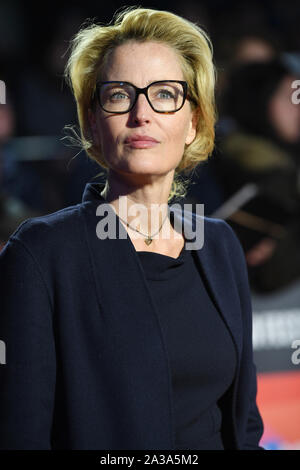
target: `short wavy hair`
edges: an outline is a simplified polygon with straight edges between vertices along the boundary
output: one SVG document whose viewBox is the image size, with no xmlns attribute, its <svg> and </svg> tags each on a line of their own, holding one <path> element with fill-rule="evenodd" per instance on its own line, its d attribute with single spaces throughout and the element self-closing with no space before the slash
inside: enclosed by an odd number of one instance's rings
<svg viewBox="0 0 300 470">
<path fill-rule="evenodd" d="M 148 41 L 159 42 L 172 47 L 177 53 L 181 64 L 184 77 L 188 84 L 191 106 L 197 113 L 197 126 L 195 139 L 189 145 L 185 145 L 183 156 L 175 171 L 169 200 L 177 196 L 186 196 L 186 185 L 180 175 L 182 172 L 189 173 L 197 166 L 199 162 L 207 159 L 213 151 L 215 135 L 215 125 L 217 117 L 215 102 L 216 67 L 213 62 L 213 47 L 207 33 L 198 25 L 171 12 L 136 7 L 126 7 L 121 11 L 116 12 L 112 21 L 106 25 L 94 23 L 83 25 L 70 41 L 71 52 L 66 64 L 64 75 L 73 92 L 76 101 L 78 118 L 80 129 L 80 136 L 75 133 L 82 149 L 86 151 L 89 157 L 97 162 L 104 168 L 108 168 L 100 149 L 93 143 L 88 114 L 88 108 L 94 110 L 93 100 L 96 83 L 109 55 L 114 48 L 131 40 L 143 42 Z"/>
</svg>

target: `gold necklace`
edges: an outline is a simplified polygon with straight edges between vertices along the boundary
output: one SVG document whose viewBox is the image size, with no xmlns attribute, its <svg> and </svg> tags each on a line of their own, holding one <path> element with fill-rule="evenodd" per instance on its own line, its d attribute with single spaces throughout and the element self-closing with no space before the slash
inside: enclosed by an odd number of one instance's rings
<svg viewBox="0 0 300 470">
<path fill-rule="evenodd" d="M 145 237 L 144 242 L 148 245 L 150 245 L 152 242 L 153 236 L 157 234 L 161 229 L 164 223 L 168 216 L 168 213 L 161 225 L 158 231 L 156 232 L 151 236 L 144 234 L 140 231 L 135 228 L 130 226 L 130 224 L 124 220 L 118 215 L 119 218 L 130 228 L 136 231 L 141 234 Z"/>
<path fill-rule="evenodd" d="M 145 237 L 144 242 L 148 245 L 150 245 L 152 242 L 154 235 L 155 235 L 160 232 L 161 229 L 168 216 L 168 214 L 167 214 L 160 227 L 158 231 L 151 236 L 144 234 L 140 231 L 133 227 L 131 227 L 129 223 L 124 220 L 117 214 L 120 220 L 122 220 L 127 226 L 133 230 L 134 230 L 139 233 Z M 103 199 L 106 200 L 106 199 L 102 193 L 100 193 Z"/>
</svg>

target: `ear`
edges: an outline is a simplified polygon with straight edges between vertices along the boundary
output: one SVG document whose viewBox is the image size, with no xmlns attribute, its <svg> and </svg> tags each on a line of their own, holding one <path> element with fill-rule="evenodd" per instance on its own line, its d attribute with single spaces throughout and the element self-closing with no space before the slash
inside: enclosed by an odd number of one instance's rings
<svg viewBox="0 0 300 470">
<path fill-rule="evenodd" d="M 185 144 L 187 145 L 191 144 L 194 140 L 196 136 L 197 130 L 197 125 L 199 117 L 199 111 L 200 110 L 196 109 L 192 111 L 191 117 L 189 125 L 189 129 L 187 134 Z"/>
<path fill-rule="evenodd" d="M 94 144 L 97 146 L 99 146 L 99 138 L 97 129 L 97 125 L 95 113 L 89 108 L 88 111 L 88 117 L 91 130 Z"/>
</svg>

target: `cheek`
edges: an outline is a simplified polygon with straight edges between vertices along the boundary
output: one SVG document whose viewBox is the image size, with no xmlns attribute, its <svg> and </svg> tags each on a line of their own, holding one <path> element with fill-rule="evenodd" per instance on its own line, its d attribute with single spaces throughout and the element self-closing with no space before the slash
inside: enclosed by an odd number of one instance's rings
<svg viewBox="0 0 300 470">
<path fill-rule="evenodd" d="M 118 127 L 115 122 L 110 119 L 100 119 L 97 127 L 100 146 L 105 155 L 112 152 L 116 145 L 118 134 Z"/>
<path fill-rule="evenodd" d="M 175 145 L 179 145 L 180 143 L 183 147 L 184 146 L 187 134 L 188 134 L 189 128 L 189 123 L 188 119 L 177 119 L 170 123 L 169 130 L 169 138 L 171 142 Z"/>
</svg>

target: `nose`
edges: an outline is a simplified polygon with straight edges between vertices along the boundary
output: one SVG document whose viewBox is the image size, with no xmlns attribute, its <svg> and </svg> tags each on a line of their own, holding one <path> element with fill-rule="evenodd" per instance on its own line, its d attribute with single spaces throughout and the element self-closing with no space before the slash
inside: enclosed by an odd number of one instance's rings
<svg viewBox="0 0 300 470">
<path fill-rule="evenodd" d="M 132 118 L 133 118 L 135 122 L 149 122 L 152 110 L 152 109 L 145 95 L 141 94 L 140 94 L 137 99 L 135 105 L 131 111 Z"/>
</svg>

